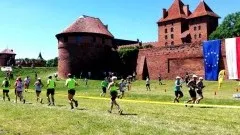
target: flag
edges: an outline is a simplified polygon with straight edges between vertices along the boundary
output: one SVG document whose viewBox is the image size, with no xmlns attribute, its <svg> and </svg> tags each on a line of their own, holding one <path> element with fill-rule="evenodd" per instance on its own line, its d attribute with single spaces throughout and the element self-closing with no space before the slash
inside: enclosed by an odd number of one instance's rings
<svg viewBox="0 0 240 135">
<path fill-rule="evenodd" d="M 219 64 L 221 48 L 221 40 L 212 40 L 210 41 L 204 41 L 203 44 L 203 53 L 204 59 L 205 75 L 205 80 L 209 80 L 216 81 L 218 80 Z"/>
<path fill-rule="evenodd" d="M 228 75 L 229 79 L 239 79 L 240 77 L 240 38 L 227 38 L 229 39 L 225 39 L 226 58 L 228 70 Z"/>
</svg>

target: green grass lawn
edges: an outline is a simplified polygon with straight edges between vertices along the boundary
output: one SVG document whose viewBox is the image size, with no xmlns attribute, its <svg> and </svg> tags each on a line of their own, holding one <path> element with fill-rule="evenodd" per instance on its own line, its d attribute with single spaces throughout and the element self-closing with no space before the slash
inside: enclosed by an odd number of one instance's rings
<svg viewBox="0 0 240 135">
<path fill-rule="evenodd" d="M 144 81 L 137 81 L 132 84 L 132 90 L 126 92 L 126 98 L 118 100 L 123 110 L 123 115 L 118 115 L 117 110 L 110 114 L 106 111 L 109 109 L 109 95 L 107 94 L 106 98 L 98 98 L 101 91 L 100 82 L 102 81 L 90 80 L 87 88 L 84 84 L 83 80 L 77 80 L 80 85 L 77 89 L 76 98 L 79 102 L 80 106 L 72 112 L 67 100 L 67 90 L 64 86 L 64 80 L 57 81 L 56 95 L 56 106 L 47 106 L 45 94 L 47 90 L 43 88 L 42 95 L 45 104 L 36 103 L 35 95 L 32 84 L 30 92 L 24 94 L 28 104 L 16 103 L 13 102 L 14 94 L 12 89 L 10 95 L 13 101 L 0 101 L 0 134 L 27 134 L 31 135 L 40 134 L 99 134 L 115 134 L 119 135 L 126 134 L 157 134 L 208 134 L 240 134 L 239 109 L 203 107 L 186 107 L 182 104 L 177 104 L 171 105 L 161 104 L 161 102 L 168 103 L 172 102 L 174 97 L 173 88 L 174 81 L 164 81 L 165 85 L 158 85 L 157 81 L 151 81 L 151 85 L 152 91 L 146 91 Z M 214 92 L 217 88 L 217 82 L 205 82 L 206 87 L 204 90 L 204 98 L 201 104 L 216 105 L 223 105 L 240 106 L 240 100 L 233 99 L 231 95 L 236 94 L 237 82 L 233 81 L 225 81 L 221 90 L 214 96 Z M 34 73 L 36 70 L 45 84 L 47 76 L 56 72 L 56 68 L 39 68 L 33 69 L 27 68 L 25 69 L 18 69 L 14 70 L 14 74 L 23 76 L 30 75 L 31 78 L 34 78 Z M 184 98 L 180 100 L 182 103 L 189 98 L 186 86 L 183 88 Z M 134 101 L 156 101 L 160 103 L 140 102 L 131 102 Z M 3 81 L 3 74 L 0 74 L 0 81 Z M 82 97 L 82 96 L 93 97 L 92 99 Z"/>
</svg>

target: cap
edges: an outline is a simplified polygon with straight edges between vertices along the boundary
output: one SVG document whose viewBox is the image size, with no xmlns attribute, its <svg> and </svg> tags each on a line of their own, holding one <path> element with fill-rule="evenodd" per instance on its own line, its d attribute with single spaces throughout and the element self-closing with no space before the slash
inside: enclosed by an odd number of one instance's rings
<svg viewBox="0 0 240 135">
<path fill-rule="evenodd" d="M 41 80 L 41 78 L 38 78 L 38 80 Z"/>
<path fill-rule="evenodd" d="M 191 76 L 194 78 L 195 78 L 199 77 L 196 75 Z"/>
<path fill-rule="evenodd" d="M 113 75 L 112 80 L 117 80 L 117 78 L 118 77 L 114 76 Z"/>
<path fill-rule="evenodd" d="M 181 77 L 179 76 L 177 76 L 176 79 L 181 79 Z"/>
<path fill-rule="evenodd" d="M 199 77 L 199 80 L 203 80 L 203 77 Z"/>
</svg>

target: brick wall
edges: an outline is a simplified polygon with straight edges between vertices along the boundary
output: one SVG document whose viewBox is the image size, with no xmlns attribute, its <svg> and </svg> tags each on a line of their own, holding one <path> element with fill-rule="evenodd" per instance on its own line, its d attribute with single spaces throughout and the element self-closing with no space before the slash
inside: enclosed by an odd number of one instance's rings
<svg viewBox="0 0 240 135">
<path fill-rule="evenodd" d="M 184 76 L 186 72 L 199 75 L 204 77 L 204 65 L 202 49 L 202 43 L 200 42 L 195 42 L 195 43 L 179 45 L 171 48 L 169 47 L 157 47 L 149 49 L 143 49 L 139 51 L 137 62 L 137 66 L 136 70 L 138 79 L 143 79 L 147 76 L 143 74 L 144 70 L 144 66 L 143 68 L 144 63 L 147 64 L 147 70 L 149 75 L 151 79 L 157 79 L 159 74 L 165 79 L 173 79 L 177 76 Z M 226 66 L 225 49 L 225 44 L 223 40 L 222 45 L 222 51 L 221 53 L 223 54 L 220 61 L 220 68 L 225 70 Z"/>
</svg>

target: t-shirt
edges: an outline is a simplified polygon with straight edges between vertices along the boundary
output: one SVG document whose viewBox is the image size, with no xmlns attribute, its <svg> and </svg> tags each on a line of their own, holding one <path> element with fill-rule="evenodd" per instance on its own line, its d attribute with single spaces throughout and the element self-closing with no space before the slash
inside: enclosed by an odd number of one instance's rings
<svg viewBox="0 0 240 135">
<path fill-rule="evenodd" d="M 54 89 L 55 87 L 55 82 L 53 81 L 54 80 L 48 79 L 47 83 L 48 85 L 49 90 L 50 89 Z"/>
<path fill-rule="evenodd" d="M 41 91 L 42 85 L 38 80 L 35 84 L 35 90 L 37 91 Z"/>
<path fill-rule="evenodd" d="M 76 82 L 74 79 L 69 78 L 68 80 L 67 78 L 65 85 L 70 89 L 74 89 L 75 88 Z"/>
<path fill-rule="evenodd" d="M 25 78 L 24 81 L 27 85 L 28 84 L 30 83 L 30 79 L 29 78 Z"/>
<path fill-rule="evenodd" d="M 16 81 L 16 90 L 19 91 L 23 91 L 23 83 L 20 81 Z"/>
<path fill-rule="evenodd" d="M 181 91 L 181 84 L 180 80 L 176 80 L 175 83 L 175 91 Z"/>
<path fill-rule="evenodd" d="M 196 82 L 197 84 L 197 82 L 193 80 L 192 80 L 188 82 L 187 86 L 191 89 L 195 89 L 197 86 Z"/>
<path fill-rule="evenodd" d="M 117 91 L 118 89 L 117 83 L 113 83 L 111 87 L 111 91 Z"/>
<path fill-rule="evenodd" d="M 9 90 L 10 85 L 10 81 L 6 80 L 8 81 L 4 80 L 2 84 L 3 86 L 3 90 Z"/>
<path fill-rule="evenodd" d="M 108 86 L 108 82 L 106 81 L 102 81 L 101 84 L 101 86 L 106 88 Z"/>
<path fill-rule="evenodd" d="M 124 82 L 120 82 L 119 85 L 120 91 L 124 91 L 124 87 L 126 87 L 126 83 Z"/>
<path fill-rule="evenodd" d="M 146 82 L 146 84 L 150 84 L 150 81 L 147 77 Z"/>
<path fill-rule="evenodd" d="M 204 87 L 203 83 L 204 82 L 201 81 L 197 82 L 197 86 L 198 90 L 202 90 Z"/>
</svg>

